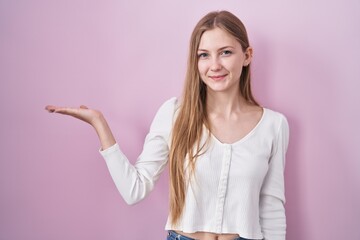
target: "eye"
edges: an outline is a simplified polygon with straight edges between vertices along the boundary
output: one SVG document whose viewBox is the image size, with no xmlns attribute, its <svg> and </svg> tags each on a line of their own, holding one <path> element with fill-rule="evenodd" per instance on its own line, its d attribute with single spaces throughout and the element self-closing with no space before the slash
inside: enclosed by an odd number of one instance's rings
<svg viewBox="0 0 360 240">
<path fill-rule="evenodd" d="M 228 50 L 224 50 L 221 54 L 221 55 L 226 56 L 233 54 L 232 53 L 232 52 Z"/>
<path fill-rule="evenodd" d="M 198 58 L 203 59 L 208 57 L 210 55 L 207 53 L 199 53 L 198 56 Z"/>
</svg>

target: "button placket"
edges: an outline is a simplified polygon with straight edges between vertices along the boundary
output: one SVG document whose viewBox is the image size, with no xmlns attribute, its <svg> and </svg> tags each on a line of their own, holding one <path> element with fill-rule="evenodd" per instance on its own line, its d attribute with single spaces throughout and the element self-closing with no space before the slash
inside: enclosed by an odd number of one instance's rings
<svg viewBox="0 0 360 240">
<path fill-rule="evenodd" d="M 222 228 L 223 216 L 225 199 L 227 190 L 227 186 L 229 174 L 231 157 L 231 145 L 226 144 L 226 146 L 224 143 L 224 151 L 222 160 L 222 164 L 221 175 L 220 175 L 218 191 L 217 200 L 216 214 L 215 218 L 216 230 L 217 232 L 221 232 Z"/>
</svg>

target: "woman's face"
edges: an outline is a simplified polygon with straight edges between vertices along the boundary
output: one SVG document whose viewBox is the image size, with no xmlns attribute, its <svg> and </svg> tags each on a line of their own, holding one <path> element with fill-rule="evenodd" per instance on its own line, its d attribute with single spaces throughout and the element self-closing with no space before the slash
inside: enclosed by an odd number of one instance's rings
<svg viewBox="0 0 360 240">
<path fill-rule="evenodd" d="M 198 52 L 198 68 L 201 79 L 207 86 L 207 91 L 222 92 L 230 91 L 235 89 L 239 90 L 239 82 L 243 66 L 247 66 L 251 62 L 252 49 L 249 47 L 244 53 L 239 42 L 231 35 L 219 28 L 215 28 L 211 30 L 205 31 L 201 37 Z"/>
</svg>

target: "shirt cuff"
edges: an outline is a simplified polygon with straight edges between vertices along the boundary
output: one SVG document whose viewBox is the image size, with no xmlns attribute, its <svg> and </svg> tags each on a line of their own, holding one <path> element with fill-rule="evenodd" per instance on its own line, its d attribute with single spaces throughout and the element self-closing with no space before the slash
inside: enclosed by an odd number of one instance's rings
<svg viewBox="0 0 360 240">
<path fill-rule="evenodd" d="M 117 151 L 121 151 L 120 150 L 118 143 L 115 143 L 115 144 L 108 148 L 104 150 L 103 151 L 101 147 L 99 150 L 99 152 L 106 160 L 107 156 L 108 156 Z"/>
</svg>

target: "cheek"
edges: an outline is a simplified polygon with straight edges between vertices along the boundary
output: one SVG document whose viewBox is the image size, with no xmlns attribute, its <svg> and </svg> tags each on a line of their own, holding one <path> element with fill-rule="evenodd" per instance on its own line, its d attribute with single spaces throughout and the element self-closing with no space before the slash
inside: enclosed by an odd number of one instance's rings
<svg viewBox="0 0 360 240">
<path fill-rule="evenodd" d="M 205 63 L 200 61 L 198 64 L 198 70 L 200 75 L 202 76 L 206 75 L 207 69 L 207 67 Z"/>
<path fill-rule="evenodd" d="M 243 67 L 242 64 L 232 64 L 229 70 L 230 70 L 231 73 L 232 71 L 232 75 L 236 78 L 240 78 L 240 75 L 241 77 Z"/>
<path fill-rule="evenodd" d="M 239 79 L 242 73 L 242 67 L 239 67 L 234 74 L 237 76 L 235 77 Z"/>
</svg>

